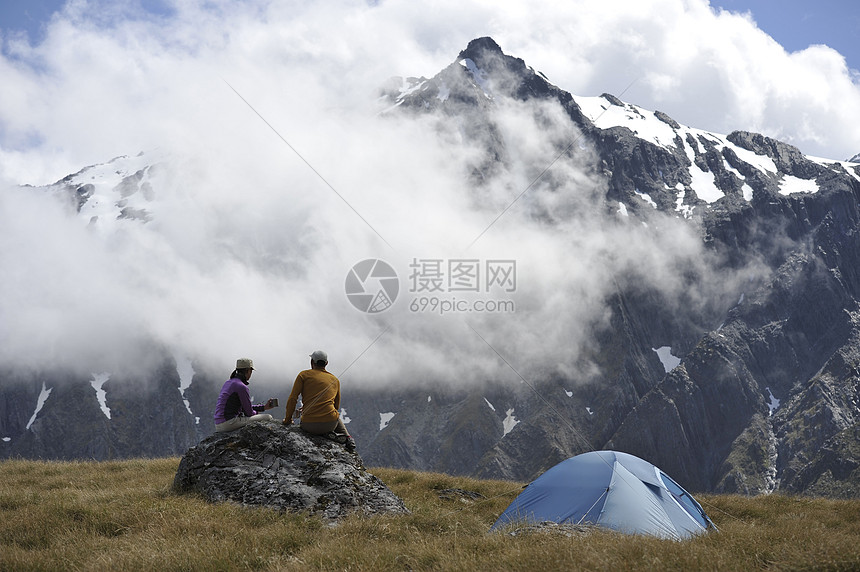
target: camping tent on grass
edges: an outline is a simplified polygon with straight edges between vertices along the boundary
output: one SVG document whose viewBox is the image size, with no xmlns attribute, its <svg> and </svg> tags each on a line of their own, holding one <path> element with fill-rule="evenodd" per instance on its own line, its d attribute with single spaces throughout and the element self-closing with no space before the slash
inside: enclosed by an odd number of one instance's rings
<svg viewBox="0 0 860 572">
<path fill-rule="evenodd" d="M 534 523 L 547 522 L 597 525 L 625 533 L 650 535 L 662 538 L 681 540 L 715 527 L 698 502 L 664 472 L 650 463 L 632 455 L 613 451 L 595 451 L 575 456 L 556 465 L 529 484 L 502 514 L 490 530 L 496 530 L 518 523 Z"/>
</svg>

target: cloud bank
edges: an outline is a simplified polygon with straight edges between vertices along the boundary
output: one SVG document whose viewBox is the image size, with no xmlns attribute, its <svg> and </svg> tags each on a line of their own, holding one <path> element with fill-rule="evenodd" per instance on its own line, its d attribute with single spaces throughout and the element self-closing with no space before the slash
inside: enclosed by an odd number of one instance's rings
<svg viewBox="0 0 860 572">
<path fill-rule="evenodd" d="M 555 370 L 570 367 L 607 315 L 606 302 L 619 275 L 640 273 L 671 297 L 702 304 L 724 291 L 687 292 L 677 269 L 685 265 L 704 266 L 701 242 L 685 224 L 668 218 L 646 227 L 603 212 L 601 183 L 585 150 L 553 167 L 552 176 L 534 188 L 470 248 L 466 248 L 557 153 L 557 145 L 577 136 L 560 120 L 548 134 L 546 118 L 560 117 L 559 109 L 503 105 L 495 113 L 513 160 L 508 170 L 476 190 L 465 176 L 478 150 L 430 117 L 410 120 L 379 116 L 378 88 L 391 76 L 435 76 L 474 37 L 492 35 L 505 50 L 545 73 L 553 83 L 577 95 L 616 93 L 646 108 L 661 109 L 682 122 L 714 131 L 757 130 L 797 144 L 804 152 L 843 158 L 860 150 L 860 135 L 845 128 L 860 119 L 860 89 L 838 53 L 820 47 L 789 55 L 744 17 L 713 11 L 706 2 L 574 2 L 539 9 L 516 3 L 438 2 L 431 9 L 414 2 L 363 3 L 175 2 L 169 15 L 136 14 L 98 2 L 72 2 L 51 22 L 43 43 L 34 46 L 21 37 L 3 38 L 0 73 L 14 89 L 0 91 L 0 212 L 5 220 L 0 259 L 6 269 L 0 304 L 0 342 L 3 361 L 50 362 L 87 371 L 108 371 L 140 359 L 140 339 L 151 340 L 226 370 L 236 356 L 251 355 L 268 381 L 288 381 L 314 348 L 328 349 L 334 370 L 370 383 L 515 377 L 495 351 L 524 373 L 541 364 Z M 171 158 L 155 180 L 151 222 L 123 221 L 109 229 L 88 224 L 52 195 L 16 184 L 48 185 L 81 167 L 141 151 Z M 414 259 L 516 259 L 517 265 L 516 313 L 447 315 L 409 311 L 408 273 Z M 353 309 L 343 291 L 348 268 L 366 258 L 384 258 L 399 271 L 402 297 L 391 311 L 370 316 Z M 555 213 L 553 225 L 535 213 Z M 738 287 L 723 277 L 726 292 Z"/>
</svg>

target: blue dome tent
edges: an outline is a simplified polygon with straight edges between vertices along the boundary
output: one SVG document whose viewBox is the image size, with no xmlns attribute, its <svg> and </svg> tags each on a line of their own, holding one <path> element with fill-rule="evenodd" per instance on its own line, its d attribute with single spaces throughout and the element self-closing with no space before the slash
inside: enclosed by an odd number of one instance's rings
<svg viewBox="0 0 860 572">
<path fill-rule="evenodd" d="M 572 457 L 556 465 L 531 482 L 501 515 L 490 530 L 496 530 L 518 523 L 538 523 L 547 521 L 560 523 L 597 525 L 625 533 L 650 535 L 662 538 L 681 540 L 716 528 L 697 501 L 665 473 L 650 463 L 632 455 L 613 451 L 595 451 Z"/>
</svg>

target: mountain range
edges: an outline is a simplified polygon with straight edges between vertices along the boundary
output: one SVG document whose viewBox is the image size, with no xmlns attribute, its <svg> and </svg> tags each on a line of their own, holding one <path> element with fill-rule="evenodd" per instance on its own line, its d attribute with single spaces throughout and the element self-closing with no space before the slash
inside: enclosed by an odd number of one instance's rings
<svg viewBox="0 0 860 572">
<path fill-rule="evenodd" d="M 478 38 L 433 78 L 395 78 L 380 89 L 380 121 L 435 121 L 475 148 L 464 176 L 479 197 L 482 187 L 517 161 L 501 128 L 505 106 L 527 104 L 536 110 L 561 110 L 537 118 L 571 136 L 552 142 L 556 164 L 588 158 L 588 177 L 599 182 L 592 203 L 605 220 L 659 234 L 668 220 L 683 222 L 704 244 L 705 258 L 680 270 L 684 286 L 672 296 L 633 271 L 615 275 L 604 321 L 594 327 L 592 341 L 568 371 L 555 370 L 515 385 L 486 382 L 453 390 L 449 384 L 383 389 L 345 388 L 343 415 L 367 464 L 527 481 L 566 458 L 589 450 L 613 449 L 637 455 L 662 468 L 688 490 L 748 494 L 781 492 L 842 497 L 858 496 L 860 468 L 860 155 L 848 161 L 807 157 L 793 146 L 746 130 L 723 135 L 682 125 L 664 113 L 644 109 L 609 94 L 589 98 L 570 94 L 518 58 L 505 54 L 492 38 Z M 83 375 L 65 371 L 6 368 L 0 387 L 0 457 L 67 459 L 178 455 L 212 432 L 211 414 L 224 374 L 159 347 L 149 373 Z M 171 157 L 143 154 L 87 168 L 32 193 L 50 193 L 68 204 L 70 212 L 101 232 L 121 220 L 145 225 L 158 216 L 158 172 Z M 549 229 L 564 224 L 567 209 L 534 202 L 522 207 Z M 546 193 L 560 196 L 571 181 L 549 168 L 534 174 Z"/>
</svg>

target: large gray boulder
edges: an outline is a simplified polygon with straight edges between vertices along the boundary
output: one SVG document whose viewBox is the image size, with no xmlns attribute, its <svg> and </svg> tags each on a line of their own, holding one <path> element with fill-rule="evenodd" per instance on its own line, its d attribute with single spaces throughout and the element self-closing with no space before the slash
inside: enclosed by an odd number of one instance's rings
<svg viewBox="0 0 860 572">
<path fill-rule="evenodd" d="M 395 513 L 409 513 L 402 501 L 381 480 L 367 472 L 359 455 L 345 451 L 344 446 L 319 436 L 313 436 L 294 426 L 288 428 L 277 421 L 253 423 L 233 432 L 214 434 L 188 450 L 179 465 L 173 487 L 176 492 L 197 492 L 211 502 L 233 501 L 246 505 L 267 507 L 285 511 L 310 513 L 329 519 L 339 518 L 354 512 L 366 514 Z"/>
</svg>

